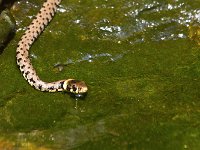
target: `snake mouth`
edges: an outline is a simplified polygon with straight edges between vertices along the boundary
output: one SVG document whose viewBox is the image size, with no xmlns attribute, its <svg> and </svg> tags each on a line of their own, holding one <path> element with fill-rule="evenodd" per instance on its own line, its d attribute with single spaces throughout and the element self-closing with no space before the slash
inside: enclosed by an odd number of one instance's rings
<svg viewBox="0 0 200 150">
<path fill-rule="evenodd" d="M 87 94 L 88 93 L 71 93 L 71 92 L 67 94 L 71 95 L 69 96 L 77 100 L 84 100 Z"/>
</svg>

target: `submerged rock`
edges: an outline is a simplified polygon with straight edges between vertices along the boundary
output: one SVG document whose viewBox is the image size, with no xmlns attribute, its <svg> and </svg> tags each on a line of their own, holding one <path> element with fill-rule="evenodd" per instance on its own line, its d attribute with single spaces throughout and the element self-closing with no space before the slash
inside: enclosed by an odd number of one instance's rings
<svg viewBox="0 0 200 150">
<path fill-rule="evenodd" d="M 16 27 L 15 21 L 13 17 L 8 9 L 6 9 L 2 11 L 0 15 L 0 52 L 1 54 L 3 50 L 9 40 L 9 38 L 10 40 L 15 30 L 15 25 Z"/>
</svg>

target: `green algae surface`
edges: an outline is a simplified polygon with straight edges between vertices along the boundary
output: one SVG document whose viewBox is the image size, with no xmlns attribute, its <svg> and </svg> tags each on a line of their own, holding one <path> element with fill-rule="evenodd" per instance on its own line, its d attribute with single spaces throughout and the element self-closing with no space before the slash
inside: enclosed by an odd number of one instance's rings
<svg viewBox="0 0 200 150">
<path fill-rule="evenodd" d="M 38 0 L 16 2 L 11 10 L 16 20 L 18 27 L 15 37 L 4 50 L 0 57 L 0 149 L 7 149 L 80 149 L 130 149 L 141 150 L 168 149 L 172 150 L 183 149 L 200 149 L 200 91 L 200 56 L 198 44 L 188 38 L 188 27 L 192 21 L 200 19 L 200 4 L 198 0 L 175 0 L 144 0 L 140 1 L 136 0 L 116 1 L 112 0 L 94 1 L 63 1 L 60 6 L 55 17 L 43 33 L 33 45 L 30 52 L 30 58 L 39 76 L 45 81 L 54 81 L 62 79 L 73 78 L 83 80 L 87 83 L 89 90 L 84 100 L 77 100 L 66 93 L 48 93 L 35 90 L 25 81 L 16 65 L 15 53 L 17 44 L 26 27 L 38 11 L 42 3 Z"/>
</svg>

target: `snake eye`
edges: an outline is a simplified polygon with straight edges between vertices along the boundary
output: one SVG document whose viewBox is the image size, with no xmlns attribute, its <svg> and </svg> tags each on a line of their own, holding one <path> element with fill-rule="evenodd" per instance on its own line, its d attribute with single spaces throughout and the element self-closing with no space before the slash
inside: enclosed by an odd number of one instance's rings
<svg viewBox="0 0 200 150">
<path fill-rule="evenodd" d="M 73 85 L 72 88 L 75 93 L 77 89 L 75 85 Z"/>
</svg>

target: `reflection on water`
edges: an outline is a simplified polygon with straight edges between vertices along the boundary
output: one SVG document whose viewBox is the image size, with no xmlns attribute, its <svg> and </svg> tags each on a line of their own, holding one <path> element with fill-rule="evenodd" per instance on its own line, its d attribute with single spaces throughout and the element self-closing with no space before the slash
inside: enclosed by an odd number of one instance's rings
<svg viewBox="0 0 200 150">
<path fill-rule="evenodd" d="M 94 33 L 92 37 L 88 37 L 91 39 L 99 41 L 99 40 L 116 41 L 116 43 L 127 42 L 132 45 L 149 41 L 156 41 L 184 39 L 187 38 L 187 32 L 184 31 L 190 24 L 194 20 L 200 20 L 200 9 L 196 8 L 193 9 L 187 2 L 177 0 L 175 1 L 171 1 L 170 3 L 157 1 L 142 2 L 135 2 L 131 1 L 121 2 L 118 5 L 114 2 L 109 2 L 107 1 L 99 3 L 99 5 L 94 3 L 88 8 L 86 12 L 78 17 L 68 21 L 76 24 L 80 28 L 87 31 L 88 29 Z M 124 52 L 123 48 L 119 49 L 110 50 L 106 49 L 101 49 L 100 53 L 97 52 L 92 54 L 91 52 L 81 53 L 80 54 L 79 58 L 75 59 L 70 58 L 65 62 L 57 62 L 54 66 L 61 66 L 71 64 L 79 63 L 83 61 L 92 62 L 99 60 L 101 60 L 103 56 L 105 58 L 102 62 L 111 61 L 116 61 L 119 59 L 123 58 L 124 54 L 127 54 L 129 51 Z M 82 6 L 74 6 L 62 5 L 59 9 L 59 13 L 74 13 L 74 10 L 78 10 L 77 9 Z M 87 23 L 86 24 L 87 19 L 91 19 L 92 25 Z M 100 14 L 102 10 L 104 10 L 106 15 L 104 16 Z M 93 18 L 88 18 L 93 11 Z M 109 14 L 110 10 L 112 13 Z M 106 13 L 107 9 L 108 13 Z"/>
<path fill-rule="evenodd" d="M 108 53 L 96 54 L 85 54 L 84 56 L 77 60 L 69 59 L 64 63 L 63 64 L 59 62 L 54 65 L 54 67 L 58 68 L 60 71 L 64 68 L 62 67 L 65 66 L 72 64 L 80 63 L 84 61 L 89 62 L 93 62 L 99 59 L 104 58 L 104 60 L 100 62 L 105 63 L 109 61 L 117 61 L 117 60 L 122 58 L 127 52 L 126 53 L 114 55 L 114 56 Z"/>
</svg>

